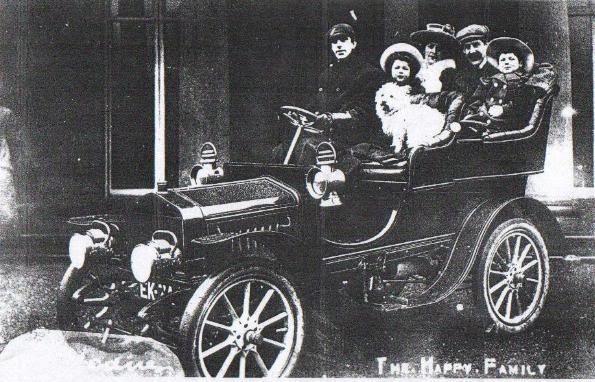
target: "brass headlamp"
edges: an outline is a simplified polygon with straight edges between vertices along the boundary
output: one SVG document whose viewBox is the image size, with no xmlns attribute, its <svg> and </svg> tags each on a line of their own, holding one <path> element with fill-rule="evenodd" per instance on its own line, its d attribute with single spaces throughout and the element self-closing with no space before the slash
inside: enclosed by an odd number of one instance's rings
<svg viewBox="0 0 595 382">
<path fill-rule="evenodd" d="M 90 258 L 103 257 L 110 251 L 113 240 L 112 229 L 105 221 L 96 220 L 91 223 L 91 227 L 84 234 L 76 233 L 70 238 L 69 245 L 69 257 L 73 266 L 78 269 L 81 269 Z"/>
<path fill-rule="evenodd" d="M 146 282 L 153 276 L 166 269 L 172 269 L 179 261 L 181 252 L 178 246 L 177 237 L 170 231 L 162 230 L 158 230 L 153 233 L 151 240 L 148 243 L 136 245 L 131 254 L 131 270 L 136 280 L 140 282 Z"/>
<path fill-rule="evenodd" d="M 310 169 L 306 176 L 306 189 L 312 198 L 321 200 L 320 205 L 322 207 L 340 206 L 343 203 L 337 193 L 343 190 L 345 183 L 345 174 L 341 170 L 336 168 L 337 161 L 336 158 L 336 150 L 330 142 L 321 142 L 316 149 L 316 162 L 317 166 Z"/>
<path fill-rule="evenodd" d="M 214 183 L 223 176 L 223 169 L 217 166 L 218 157 L 216 147 L 210 142 L 205 142 L 200 149 L 200 164 L 194 166 L 191 171 L 190 176 L 192 186 L 197 186 Z"/>
</svg>

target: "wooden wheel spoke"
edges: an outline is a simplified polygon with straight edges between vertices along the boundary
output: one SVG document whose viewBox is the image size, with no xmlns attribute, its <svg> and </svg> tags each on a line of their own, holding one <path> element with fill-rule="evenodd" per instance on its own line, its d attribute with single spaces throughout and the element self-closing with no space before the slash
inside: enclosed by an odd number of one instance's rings
<svg viewBox="0 0 595 382">
<path fill-rule="evenodd" d="M 506 269 L 508 265 L 508 263 L 507 261 L 500 252 L 499 250 L 496 250 L 496 254 L 494 257 L 494 259 L 501 269 Z"/>
<path fill-rule="evenodd" d="M 511 291 L 512 292 L 508 293 L 508 298 L 507 302 L 505 315 L 506 319 L 510 319 L 511 318 L 512 306 L 512 301 L 514 293 Z"/>
<path fill-rule="evenodd" d="M 253 354 L 257 364 L 259 368 L 263 374 L 264 377 L 268 376 L 268 373 L 269 371 L 264 361 L 258 352 L 258 351 L 255 350 L 251 352 Z"/>
<path fill-rule="evenodd" d="M 249 317 L 250 315 L 249 310 L 250 302 L 251 282 L 247 282 L 244 292 L 243 309 L 242 313 L 242 317 Z"/>
<path fill-rule="evenodd" d="M 532 246 L 530 243 L 526 245 L 521 254 L 517 262 L 518 262 L 518 265 L 522 265 L 525 259 L 529 253 L 532 247 Z"/>
<path fill-rule="evenodd" d="M 508 262 L 509 264 L 512 260 L 512 252 L 508 236 L 505 240 L 505 243 L 507 251 Z"/>
<path fill-rule="evenodd" d="M 498 310 L 502 304 L 506 296 L 510 290 L 511 289 L 507 286 L 506 286 L 500 295 L 498 299 L 495 304 L 495 309 Z"/>
<path fill-rule="evenodd" d="M 281 349 L 285 349 L 286 347 L 287 346 L 283 343 L 267 338 L 263 338 L 263 342 L 267 343 Z"/>
<path fill-rule="evenodd" d="M 231 348 L 229 352 L 221 367 L 216 376 L 217 378 L 221 378 L 225 376 L 226 373 L 238 352 L 236 348 Z"/>
<path fill-rule="evenodd" d="M 513 257 L 512 261 L 514 265 L 515 264 L 517 263 L 519 256 L 521 240 L 521 236 L 517 236 L 517 238 L 515 242 Z"/>
<path fill-rule="evenodd" d="M 520 272 L 523 272 L 527 270 L 532 267 L 538 263 L 538 260 L 536 259 L 531 261 L 525 265 L 520 269 Z"/>
<path fill-rule="evenodd" d="M 505 279 L 503 279 L 491 287 L 489 290 L 490 295 L 497 291 L 499 289 L 507 284 L 507 280 Z"/>
<path fill-rule="evenodd" d="M 266 327 L 288 316 L 288 313 L 286 312 L 281 312 L 275 316 L 266 320 L 263 322 L 259 324 L 259 326 L 261 329 Z"/>
<path fill-rule="evenodd" d="M 507 274 L 507 272 L 502 271 L 498 271 L 490 269 L 490 273 L 493 274 L 501 275 L 502 276 L 506 276 Z"/>
<path fill-rule="evenodd" d="M 269 289 L 257 307 L 252 316 L 258 320 L 259 317 L 262 312 L 275 292 L 273 289 Z"/>
<path fill-rule="evenodd" d="M 223 293 L 222 297 L 223 297 L 225 304 L 232 318 L 235 320 L 239 319 L 239 317 L 232 304 L 231 303 L 231 302 L 225 293 Z"/>
<path fill-rule="evenodd" d="M 200 356 L 203 359 L 221 350 L 230 345 L 233 341 L 233 337 L 228 337 L 227 339 L 220 343 L 212 347 L 207 350 L 202 352 Z"/>
<path fill-rule="evenodd" d="M 240 356 L 239 369 L 239 378 L 245 378 L 246 372 L 246 356 L 243 352 Z"/>
<path fill-rule="evenodd" d="M 231 332 L 231 327 L 224 325 L 220 323 L 208 320 L 205 320 L 205 324 L 211 326 L 221 329 L 225 330 L 226 331 Z"/>
</svg>

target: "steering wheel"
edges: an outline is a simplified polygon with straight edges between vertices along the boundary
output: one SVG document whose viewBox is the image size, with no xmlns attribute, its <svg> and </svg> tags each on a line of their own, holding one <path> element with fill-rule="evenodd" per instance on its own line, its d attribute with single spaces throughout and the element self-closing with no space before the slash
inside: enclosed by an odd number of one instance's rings
<svg viewBox="0 0 595 382">
<path fill-rule="evenodd" d="M 315 120 L 316 122 L 317 115 L 307 110 L 293 106 L 282 106 L 280 114 L 285 117 L 296 130 L 285 158 L 283 164 L 288 164 L 297 143 L 303 130 L 309 133 L 319 135 L 324 133 L 324 131 L 313 127 Z"/>
<path fill-rule="evenodd" d="M 281 114 L 289 121 L 291 125 L 297 128 L 301 128 L 306 131 L 310 133 L 317 134 L 324 134 L 323 130 L 312 127 L 317 117 L 317 115 L 305 109 L 293 106 L 281 106 Z"/>
</svg>

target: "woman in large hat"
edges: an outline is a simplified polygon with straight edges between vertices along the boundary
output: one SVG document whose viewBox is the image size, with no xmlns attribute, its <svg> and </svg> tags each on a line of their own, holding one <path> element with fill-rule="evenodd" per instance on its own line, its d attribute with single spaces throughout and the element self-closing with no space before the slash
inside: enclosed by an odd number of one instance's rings
<svg viewBox="0 0 595 382">
<path fill-rule="evenodd" d="M 423 86 L 428 93 L 433 93 L 448 89 L 449 78 L 454 76 L 456 67 L 456 63 L 453 58 L 459 49 L 459 43 L 455 36 L 455 30 L 450 24 L 444 24 L 431 23 L 426 25 L 426 29 L 414 32 L 410 36 L 411 40 L 423 48 L 424 56 L 424 61 L 419 74 Z"/>
</svg>

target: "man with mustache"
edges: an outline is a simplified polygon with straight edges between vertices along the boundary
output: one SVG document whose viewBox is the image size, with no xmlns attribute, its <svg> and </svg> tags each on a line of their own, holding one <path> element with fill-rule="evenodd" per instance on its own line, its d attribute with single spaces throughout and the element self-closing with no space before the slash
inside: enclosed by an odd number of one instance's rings
<svg viewBox="0 0 595 382">
<path fill-rule="evenodd" d="M 458 71 L 455 83 L 456 89 L 462 93 L 465 99 L 469 99 L 480 84 L 480 78 L 485 77 L 489 77 L 499 72 L 497 68 L 488 61 L 486 55 L 486 50 L 489 40 L 490 29 L 484 25 L 472 24 L 462 29 L 456 34 L 456 38 L 461 45 L 463 55 L 466 60 L 466 65 Z"/>
</svg>

